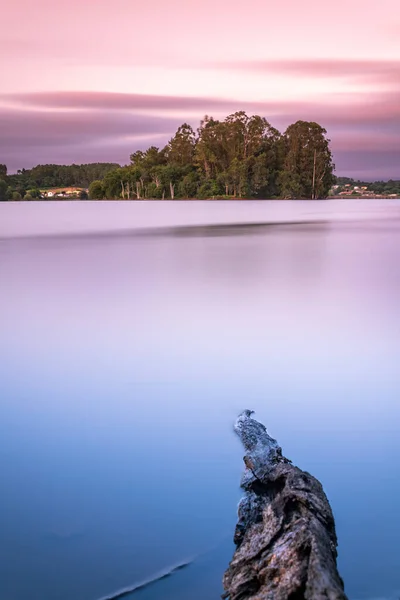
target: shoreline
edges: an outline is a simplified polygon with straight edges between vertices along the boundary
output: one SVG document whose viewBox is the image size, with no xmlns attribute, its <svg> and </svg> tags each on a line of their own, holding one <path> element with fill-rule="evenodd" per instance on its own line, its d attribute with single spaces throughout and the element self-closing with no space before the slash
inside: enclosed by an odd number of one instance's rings
<svg viewBox="0 0 400 600">
<path fill-rule="evenodd" d="M 69 202 L 89 203 L 94 202 L 136 203 L 147 202 L 156 202 L 162 204 L 167 203 L 206 202 L 300 202 L 314 202 L 319 203 L 334 200 L 342 201 L 357 200 L 400 200 L 400 195 L 395 197 L 389 195 L 387 196 L 353 196 L 349 195 L 347 196 L 331 196 L 324 198 L 315 199 L 309 198 L 292 199 L 288 198 L 232 198 L 219 197 L 205 198 L 176 198 L 172 199 L 168 198 L 163 200 L 158 198 L 143 198 L 137 199 L 133 198 L 127 199 L 117 198 L 83 199 L 71 197 L 59 198 L 33 198 L 30 200 L 13 200 L 13 199 L 2 201 L 1 204 L 28 204 L 58 202 L 62 203 Z"/>
</svg>

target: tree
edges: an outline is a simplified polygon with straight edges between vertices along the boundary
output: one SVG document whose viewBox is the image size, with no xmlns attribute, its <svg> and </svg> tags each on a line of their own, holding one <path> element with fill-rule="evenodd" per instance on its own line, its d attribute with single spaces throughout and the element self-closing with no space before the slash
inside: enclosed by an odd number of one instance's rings
<svg viewBox="0 0 400 600">
<path fill-rule="evenodd" d="M 166 166 L 166 161 L 165 150 L 160 151 L 157 147 L 151 146 L 146 152 L 138 151 L 130 155 L 131 164 L 129 168 L 129 179 L 133 185 L 132 192 L 136 199 L 147 198 L 150 190 L 158 189 L 160 186 L 159 174 L 161 167 Z"/>
<path fill-rule="evenodd" d="M 79 193 L 79 199 L 82 200 L 87 200 L 88 198 L 88 194 L 86 190 L 81 190 Z"/>
<path fill-rule="evenodd" d="M 164 150 L 167 162 L 175 166 L 179 167 L 192 166 L 196 141 L 194 132 L 191 126 L 185 123 L 179 127 L 174 137 L 169 142 Z"/>
<path fill-rule="evenodd" d="M 172 165 L 166 166 L 164 175 L 165 179 L 168 183 L 169 189 L 169 194 L 171 199 L 174 200 L 175 196 L 175 187 L 179 181 L 181 177 L 182 173 L 182 169 L 177 166 L 173 164 Z"/>
<path fill-rule="evenodd" d="M 236 197 L 251 196 L 256 196 L 269 188 L 275 191 L 277 174 L 280 168 L 280 150 L 278 153 L 279 132 L 271 126 L 265 118 L 255 115 L 249 117 L 243 110 L 230 115 L 223 121 L 217 121 L 210 117 L 206 116 L 200 125 L 196 147 L 195 158 L 196 163 L 203 173 L 206 179 L 214 179 L 219 192 Z"/>
<path fill-rule="evenodd" d="M 34 199 L 40 199 L 41 197 L 41 193 L 39 189 L 35 188 L 28 190 L 28 194 Z"/>
<path fill-rule="evenodd" d="M 195 164 L 200 168 L 206 179 L 215 178 L 227 168 L 226 160 L 223 160 L 222 151 L 222 144 L 224 137 L 224 125 L 220 122 L 206 115 L 202 121 L 197 131 L 198 135 L 195 151 Z"/>
<path fill-rule="evenodd" d="M 209 179 L 204 181 L 202 185 L 199 188 L 197 194 L 199 199 L 210 199 L 216 196 L 220 195 L 220 188 L 215 180 Z"/>
<path fill-rule="evenodd" d="M 7 166 L 4 164 L 0 164 L 0 179 L 5 180 L 7 179 Z"/>
<path fill-rule="evenodd" d="M 181 198 L 196 198 L 198 195 L 198 191 L 203 179 L 199 171 L 193 169 L 188 173 L 181 178 L 178 185 L 178 191 L 177 195 Z"/>
<path fill-rule="evenodd" d="M 89 195 L 90 199 L 103 199 L 104 197 L 104 189 L 103 182 L 99 180 L 94 180 L 89 186 Z"/>
<path fill-rule="evenodd" d="M 6 182 L 2 179 L 0 179 L 0 201 L 5 201 L 8 199 L 7 196 L 7 191 L 8 187 Z"/>
<path fill-rule="evenodd" d="M 293 171 L 287 170 L 283 170 L 280 174 L 278 178 L 278 185 L 280 189 L 281 197 L 285 199 L 298 199 L 304 197 L 304 188 L 301 181 L 301 176 L 297 173 Z"/>
<path fill-rule="evenodd" d="M 121 197 L 121 186 L 125 186 L 124 185 L 123 177 L 120 172 L 124 170 L 120 168 L 119 169 L 113 170 L 107 173 L 103 180 L 103 197 L 108 199 L 112 199 Z"/>
<path fill-rule="evenodd" d="M 285 151 L 284 167 L 280 177 L 282 184 L 282 197 L 287 198 L 306 198 L 317 199 L 326 197 L 333 183 L 333 176 L 334 166 L 329 145 L 330 140 L 326 138 L 327 131 L 315 122 L 299 121 L 288 127 L 284 135 Z"/>
<path fill-rule="evenodd" d="M 103 179 L 107 172 L 120 166 L 115 163 L 90 163 L 92 164 L 72 165 L 56 165 L 52 164 L 44 165 L 39 165 L 29 170 L 23 169 L 14 174 L 7 177 L 8 182 L 15 190 L 18 186 L 20 193 L 22 188 L 25 190 L 35 188 L 44 189 L 54 187 L 88 187 L 92 181 Z"/>
</svg>

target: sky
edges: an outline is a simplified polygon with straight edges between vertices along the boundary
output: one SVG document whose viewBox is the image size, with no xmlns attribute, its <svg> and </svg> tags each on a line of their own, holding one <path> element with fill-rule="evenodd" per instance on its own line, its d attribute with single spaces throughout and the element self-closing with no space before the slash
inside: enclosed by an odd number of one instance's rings
<svg viewBox="0 0 400 600">
<path fill-rule="evenodd" d="M 326 128 L 332 144 L 337 175 L 369 179 L 400 178 L 400 10 L 397 0 L 339 0 L 323 2 L 319 0 L 224 0 L 146 0 L 102 0 L 95 4 L 86 0 L 16 0 L 3 7 L 0 37 L 0 163 L 6 163 L 10 172 L 38 164 L 109 161 L 128 164 L 130 152 L 153 145 L 162 147 L 184 121 L 196 128 L 205 113 L 219 119 L 238 110 L 261 115 L 281 131 L 298 119 L 316 121 Z"/>
</svg>

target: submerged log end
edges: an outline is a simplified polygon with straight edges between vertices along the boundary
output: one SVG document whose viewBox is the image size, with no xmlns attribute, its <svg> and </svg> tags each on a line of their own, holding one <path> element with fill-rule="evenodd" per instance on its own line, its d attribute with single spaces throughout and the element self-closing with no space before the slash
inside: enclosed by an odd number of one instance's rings
<svg viewBox="0 0 400 600">
<path fill-rule="evenodd" d="M 319 481 L 309 474 L 294 466 L 283 455 L 277 441 L 270 437 L 264 425 L 251 418 L 251 411 L 246 411 L 238 417 L 235 428 L 245 447 L 245 471 L 241 485 L 245 493 L 238 506 L 238 522 L 235 530 L 234 541 L 237 547 L 232 560 L 224 576 L 223 583 L 225 592 L 222 597 L 231 600 L 346 600 L 343 582 L 337 571 L 337 541 L 333 514 L 327 498 Z"/>
</svg>

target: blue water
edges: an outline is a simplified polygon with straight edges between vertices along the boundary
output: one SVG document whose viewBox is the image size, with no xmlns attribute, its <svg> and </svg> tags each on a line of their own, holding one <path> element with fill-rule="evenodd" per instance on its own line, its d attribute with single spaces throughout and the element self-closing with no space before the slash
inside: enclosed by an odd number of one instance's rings
<svg viewBox="0 0 400 600">
<path fill-rule="evenodd" d="M 0 599 L 12 600 L 96 600 L 192 558 L 194 564 L 132 596 L 141 600 L 217 600 L 221 593 L 221 578 L 231 556 L 243 452 L 231 429 L 238 411 L 251 407 L 294 462 L 321 479 L 335 513 L 339 543 L 339 565 L 350 600 L 397 598 L 400 590 L 399 512 L 400 414 L 400 220 L 336 221 L 329 216 L 325 223 L 240 231 L 227 229 L 209 235 L 188 233 L 138 237 L 121 235 L 0 239 L 0 376 Z"/>
</svg>

